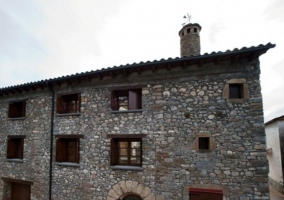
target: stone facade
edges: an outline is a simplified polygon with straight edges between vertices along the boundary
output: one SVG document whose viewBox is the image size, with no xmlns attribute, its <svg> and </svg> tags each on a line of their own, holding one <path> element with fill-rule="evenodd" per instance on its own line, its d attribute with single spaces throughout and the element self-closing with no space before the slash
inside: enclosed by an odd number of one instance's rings
<svg viewBox="0 0 284 200">
<path fill-rule="evenodd" d="M 268 165 L 266 157 L 265 137 L 263 119 L 262 99 L 259 78 L 260 73 L 259 60 L 257 58 L 250 61 L 246 59 L 239 59 L 234 62 L 221 60 L 218 64 L 206 63 L 201 66 L 188 64 L 176 68 L 144 71 L 140 73 L 131 73 L 101 78 L 94 78 L 90 81 L 71 81 L 60 84 L 54 84 L 53 89 L 56 94 L 77 92 L 81 93 L 80 113 L 75 115 L 59 115 L 54 111 L 54 126 L 51 132 L 52 92 L 46 87 L 0 97 L 0 126 L 1 130 L 0 141 L 0 176 L 12 179 L 31 181 L 31 199 L 48 199 L 49 193 L 49 185 L 50 135 L 53 131 L 52 186 L 52 199 L 85 200 L 93 199 L 100 200 L 113 200 L 122 199 L 128 195 L 133 194 L 145 200 L 189 200 L 189 188 L 196 188 L 217 189 L 222 191 L 224 199 L 230 200 L 269 199 L 268 178 Z M 109 134 L 143 134 L 147 135 L 142 139 L 142 165 L 140 170 L 122 169 L 113 169 L 110 164 L 110 141 Z M 115 112 L 111 111 L 110 89 L 119 86 L 134 86 L 142 84 L 142 112 Z M 55 162 L 56 148 L 55 135 L 75 135 L 84 135 L 80 140 L 80 161 L 78 165 L 59 164 Z M 20 161 L 6 159 L 7 143 L 7 135 L 25 135 L 24 144 L 24 158 Z M 237 79 L 245 82 L 248 96 L 241 101 L 235 102 L 225 98 L 224 90 L 229 82 Z M 26 99 L 26 116 L 21 119 L 11 119 L 7 117 L 8 107 L 8 102 L 20 99 Z M 0 182 L 0 199 L 9 199 L 10 184 L 3 178 Z M 210 138 L 210 148 L 204 151 L 198 149 L 197 139 L 205 136 Z"/>
</svg>

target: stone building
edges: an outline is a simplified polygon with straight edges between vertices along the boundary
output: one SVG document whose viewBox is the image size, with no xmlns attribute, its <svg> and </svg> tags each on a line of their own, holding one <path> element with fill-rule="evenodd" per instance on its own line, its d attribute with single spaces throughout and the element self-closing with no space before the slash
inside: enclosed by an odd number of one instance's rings
<svg viewBox="0 0 284 200">
<path fill-rule="evenodd" d="M 284 167 L 284 116 L 280 116 L 280 117 L 275 118 L 265 123 L 266 140 L 267 146 L 267 156 L 269 163 L 269 183 L 274 187 L 280 192 L 284 195 L 283 175 Z"/>
<path fill-rule="evenodd" d="M 242 199 L 269 199 L 268 176 L 261 90 L 259 77 L 260 73 L 259 56 L 276 45 L 270 44 L 201 55 L 199 33 L 202 27 L 197 24 L 186 24 L 179 33 L 181 40 L 181 57 L 136 63 L 57 78 L 8 87 L 0 89 L 0 199 L 5 199 L 104 200 L 151 200 Z"/>
</svg>

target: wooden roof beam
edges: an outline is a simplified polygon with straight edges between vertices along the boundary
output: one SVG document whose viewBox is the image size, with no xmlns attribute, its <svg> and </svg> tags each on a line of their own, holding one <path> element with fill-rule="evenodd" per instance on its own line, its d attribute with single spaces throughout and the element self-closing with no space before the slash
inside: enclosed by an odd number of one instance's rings
<svg viewBox="0 0 284 200">
<path fill-rule="evenodd" d="M 238 59 L 240 55 L 239 54 L 234 56 L 233 56 L 231 60 L 231 63 L 235 63 Z"/>
<path fill-rule="evenodd" d="M 198 64 L 198 67 L 202 67 L 202 66 L 204 62 L 204 61 L 205 60 L 201 59 Z"/>
<path fill-rule="evenodd" d="M 168 64 L 167 67 L 167 71 L 170 71 L 171 69 L 171 64 Z"/>
<path fill-rule="evenodd" d="M 128 76 L 127 72 L 124 68 L 122 71 L 125 76 Z"/>
<path fill-rule="evenodd" d="M 137 70 L 138 75 L 142 74 L 141 73 L 140 68 L 138 67 L 136 68 Z"/>
<path fill-rule="evenodd" d="M 222 57 L 220 56 L 216 58 L 214 62 L 214 65 L 218 65 L 222 59 Z"/>
</svg>

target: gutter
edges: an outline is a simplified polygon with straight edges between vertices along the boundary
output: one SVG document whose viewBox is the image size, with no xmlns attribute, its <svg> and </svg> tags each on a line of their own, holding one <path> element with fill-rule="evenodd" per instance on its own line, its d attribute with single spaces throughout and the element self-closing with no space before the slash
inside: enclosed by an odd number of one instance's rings
<svg viewBox="0 0 284 200">
<path fill-rule="evenodd" d="M 50 131 L 50 158 L 49 165 L 50 163 L 49 174 L 49 200 L 51 200 L 52 194 L 52 173 L 53 165 L 52 167 L 53 155 L 53 135 L 54 119 L 54 109 L 55 93 L 51 85 L 46 81 L 46 83 L 48 87 L 52 94 L 52 105 L 51 114 Z"/>
</svg>

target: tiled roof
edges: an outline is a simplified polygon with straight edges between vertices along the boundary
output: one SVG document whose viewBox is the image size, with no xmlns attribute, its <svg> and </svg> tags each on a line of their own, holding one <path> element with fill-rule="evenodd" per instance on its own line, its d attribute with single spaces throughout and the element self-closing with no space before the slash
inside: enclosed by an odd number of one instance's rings
<svg viewBox="0 0 284 200">
<path fill-rule="evenodd" d="M 59 84 L 62 82 L 71 82 L 75 80 L 81 81 L 87 79 L 97 78 L 101 79 L 106 76 L 114 76 L 122 73 L 126 75 L 136 72 L 136 73 L 140 74 L 144 71 L 162 69 L 174 67 L 183 67 L 186 65 L 188 66 L 197 64 L 198 66 L 202 66 L 203 63 L 208 63 L 213 62 L 217 65 L 220 61 L 231 60 L 235 60 L 245 58 L 247 58 L 251 60 L 258 57 L 263 54 L 269 49 L 275 47 L 275 44 L 267 43 L 269 44 L 248 47 L 244 47 L 240 49 L 236 48 L 232 50 L 227 50 L 223 52 L 219 51 L 217 52 L 205 53 L 200 55 L 185 57 L 180 58 L 180 57 L 164 59 L 142 62 L 110 67 L 106 68 L 68 75 L 55 78 L 48 79 L 22 84 L 1 88 L 0 89 L 0 96 L 6 95 L 10 93 L 14 93 L 23 91 L 36 90 L 36 88 L 43 88 L 47 86 L 47 84 Z"/>
</svg>

